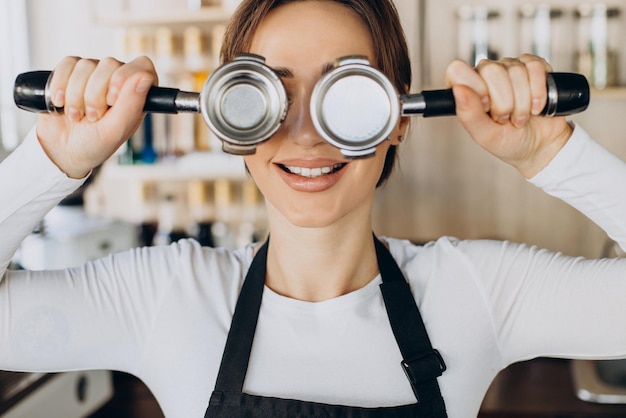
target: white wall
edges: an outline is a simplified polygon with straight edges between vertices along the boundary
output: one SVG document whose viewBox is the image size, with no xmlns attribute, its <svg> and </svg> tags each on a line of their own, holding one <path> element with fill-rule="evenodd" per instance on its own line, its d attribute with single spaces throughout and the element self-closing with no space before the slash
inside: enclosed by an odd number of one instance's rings
<svg viewBox="0 0 626 418">
<path fill-rule="evenodd" d="M 1 97 L 9 97 L 2 102 L 5 107 L 12 106 L 12 82 L 18 73 L 29 70 L 52 69 L 63 56 L 72 55 L 99 58 L 109 55 L 113 55 L 113 28 L 96 24 L 91 11 L 94 0 L 18 0 L 25 2 L 26 10 L 27 41 L 23 40 L 21 35 L 14 34 L 15 39 L 8 45 L 3 45 L 4 49 L 12 55 L 12 68 L 8 70 L 9 74 L 3 82 L 0 89 L 6 93 Z M 35 116 L 19 110 L 9 109 L 11 114 L 4 119 L 11 117 L 17 120 L 18 138 L 23 138 L 31 128 L 35 121 Z M 10 49 L 25 48 L 19 45 L 22 41 L 29 46 L 29 54 Z M 0 161 L 3 157 L 3 152 L 0 148 Z M 2 0 L 8 3 L 16 0 Z M 8 5 L 16 6 L 17 2 Z M 8 10 L 3 6 L 3 11 Z"/>
<path fill-rule="evenodd" d="M 35 69 L 52 69 L 63 56 L 72 55 L 94 58 L 100 58 L 113 54 L 113 29 L 96 23 L 91 8 L 94 2 L 90 0 L 27 0 L 29 16 L 29 27 L 31 43 L 31 66 Z"/>
</svg>

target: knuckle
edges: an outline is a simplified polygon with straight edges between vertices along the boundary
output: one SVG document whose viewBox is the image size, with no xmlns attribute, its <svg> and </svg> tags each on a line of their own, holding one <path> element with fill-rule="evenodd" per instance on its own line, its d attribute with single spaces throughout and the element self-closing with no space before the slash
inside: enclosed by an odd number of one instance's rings
<svg viewBox="0 0 626 418">
<path fill-rule="evenodd" d="M 551 70 L 551 66 L 544 60 L 538 61 L 540 60 L 534 60 L 532 61 L 531 61 L 526 64 L 529 69 L 529 70 L 533 71 L 542 72 L 546 72 Z"/>
<path fill-rule="evenodd" d="M 480 74 L 484 77 L 494 77 L 502 74 L 506 72 L 506 66 L 502 62 L 490 61 L 488 62 L 482 62 L 478 65 L 477 69 Z"/>
<path fill-rule="evenodd" d="M 80 57 L 74 56 L 64 56 L 60 61 L 57 66 L 58 67 L 65 67 L 69 66 L 70 67 L 75 65 L 80 59 Z"/>
<path fill-rule="evenodd" d="M 121 62 L 114 58 L 109 56 L 102 59 L 99 64 L 102 68 L 109 69 L 115 69 L 121 66 L 122 64 Z"/>
<path fill-rule="evenodd" d="M 81 58 L 76 62 L 75 67 L 76 69 L 81 71 L 84 70 L 91 70 L 95 69 L 97 65 L 97 61 L 92 59 L 85 58 Z"/>
<path fill-rule="evenodd" d="M 507 70 L 510 76 L 515 78 L 520 77 L 527 77 L 527 73 L 528 71 L 525 65 L 521 63 L 516 63 L 516 64 L 508 66 Z"/>
<path fill-rule="evenodd" d="M 65 102 L 65 107 L 68 108 L 81 108 L 84 102 L 83 99 L 82 95 L 81 95 L 76 92 L 69 89 L 66 93 Z"/>
<path fill-rule="evenodd" d="M 84 96 L 84 101 L 86 106 L 95 107 L 100 107 L 105 103 L 105 99 L 101 93 L 89 89 L 85 91 Z"/>
<path fill-rule="evenodd" d="M 136 58 L 128 64 L 138 69 L 145 70 L 143 71 L 153 72 L 155 71 L 155 67 L 153 62 L 148 56 L 144 55 L 143 55 Z"/>
<path fill-rule="evenodd" d="M 142 64 L 145 65 L 152 66 L 153 64 L 152 60 L 146 55 L 142 55 L 138 57 L 137 56 L 137 61 Z"/>
<path fill-rule="evenodd" d="M 119 62 L 119 66 L 113 74 L 111 78 L 111 83 L 121 85 L 129 78 L 137 74 L 141 74 L 143 76 L 150 76 L 156 78 L 156 73 L 154 65 L 151 59 L 146 56 L 140 56 L 125 64 Z"/>
</svg>

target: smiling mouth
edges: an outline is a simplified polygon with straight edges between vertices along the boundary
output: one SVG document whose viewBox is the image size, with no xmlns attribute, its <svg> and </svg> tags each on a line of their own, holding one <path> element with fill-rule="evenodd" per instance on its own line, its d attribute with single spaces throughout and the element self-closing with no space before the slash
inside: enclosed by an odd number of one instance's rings
<svg viewBox="0 0 626 418">
<path fill-rule="evenodd" d="M 281 169 L 286 172 L 292 174 L 312 179 L 315 178 L 335 173 L 339 171 L 347 165 L 346 163 L 339 163 L 329 166 L 312 168 L 293 166 L 289 166 L 281 164 L 278 164 Z"/>
</svg>

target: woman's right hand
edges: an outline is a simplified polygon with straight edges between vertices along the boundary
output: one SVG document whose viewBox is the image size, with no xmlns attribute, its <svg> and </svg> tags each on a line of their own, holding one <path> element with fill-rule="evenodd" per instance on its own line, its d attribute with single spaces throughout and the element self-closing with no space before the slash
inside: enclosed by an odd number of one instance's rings
<svg viewBox="0 0 626 418">
<path fill-rule="evenodd" d="M 148 90 L 152 86 L 158 84 L 158 79 L 153 63 L 146 57 L 140 57 L 128 63 L 123 63 L 109 57 L 100 61 L 67 56 L 56 67 L 49 85 L 53 106 L 64 107 L 64 114 L 39 114 L 37 122 L 37 136 L 45 152 L 55 165 L 72 178 L 83 178 L 94 168 L 106 161 L 134 132 L 140 125 L 143 119 L 143 108 Z"/>
</svg>

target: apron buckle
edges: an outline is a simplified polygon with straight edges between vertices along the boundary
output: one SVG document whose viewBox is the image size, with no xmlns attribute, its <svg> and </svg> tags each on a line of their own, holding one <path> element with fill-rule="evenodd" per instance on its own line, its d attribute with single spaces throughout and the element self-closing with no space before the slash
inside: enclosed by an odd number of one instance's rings
<svg viewBox="0 0 626 418">
<path fill-rule="evenodd" d="M 432 348 L 432 350 L 417 356 L 409 360 L 403 360 L 401 363 L 403 369 L 417 397 L 416 386 L 431 380 L 435 379 L 443 374 L 447 367 L 441 355 L 438 350 Z"/>
</svg>

